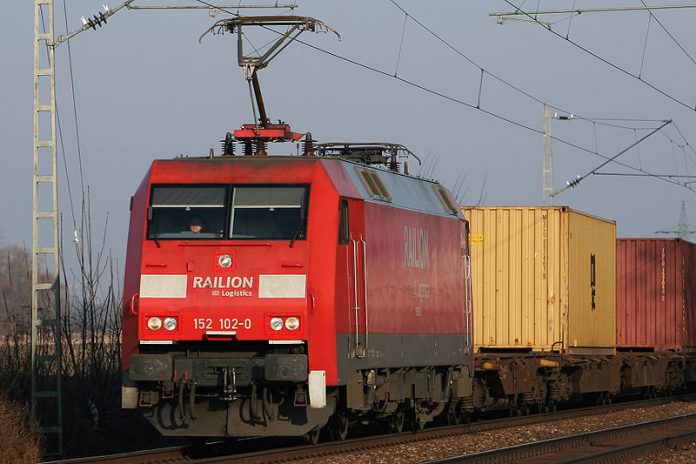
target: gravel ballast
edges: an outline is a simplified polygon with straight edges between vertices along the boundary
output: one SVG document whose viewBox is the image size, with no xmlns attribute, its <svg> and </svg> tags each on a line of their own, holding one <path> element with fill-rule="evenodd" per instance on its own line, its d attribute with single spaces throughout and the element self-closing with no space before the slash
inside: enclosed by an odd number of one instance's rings
<svg viewBox="0 0 696 464">
<path fill-rule="evenodd" d="M 550 421 L 545 423 L 499 429 L 491 431 L 479 432 L 444 438 L 428 440 L 353 453 L 330 456 L 331 464 L 373 463 L 393 464 L 416 463 L 453 456 L 474 453 L 547 439 L 619 426 L 665 418 L 688 413 L 696 413 L 696 402 L 674 402 L 660 405 L 628 409 L 620 411 L 570 419 Z M 665 450 L 655 454 L 654 461 L 647 457 L 631 461 L 637 464 L 668 462 L 673 463 L 696 463 L 696 443 L 691 447 L 683 446 L 678 450 Z M 304 464 L 317 464 L 326 462 L 326 458 L 298 461 Z"/>
</svg>

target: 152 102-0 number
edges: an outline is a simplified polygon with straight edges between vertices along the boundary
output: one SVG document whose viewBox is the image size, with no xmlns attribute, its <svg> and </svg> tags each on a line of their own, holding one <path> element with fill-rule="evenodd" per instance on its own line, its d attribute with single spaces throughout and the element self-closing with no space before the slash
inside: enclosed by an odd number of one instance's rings
<svg viewBox="0 0 696 464">
<path fill-rule="evenodd" d="M 248 318 L 242 320 L 235 318 L 193 318 L 194 325 L 194 329 L 201 330 L 234 330 L 243 329 L 250 330 L 252 327 L 252 320 Z"/>
</svg>

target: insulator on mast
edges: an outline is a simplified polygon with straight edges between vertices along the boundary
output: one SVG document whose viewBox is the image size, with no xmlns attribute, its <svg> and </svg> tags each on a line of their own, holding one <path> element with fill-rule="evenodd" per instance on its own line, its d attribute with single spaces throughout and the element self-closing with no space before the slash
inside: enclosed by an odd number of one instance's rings
<svg viewBox="0 0 696 464">
<path fill-rule="evenodd" d="M 222 146 L 222 152 L 223 156 L 235 156 L 235 142 L 233 136 L 231 132 L 227 132 L 225 135 L 225 139 L 221 140 Z"/>
<path fill-rule="evenodd" d="M 398 172 L 399 171 L 398 166 L 397 155 L 396 153 L 392 153 L 390 158 L 389 169 L 394 172 Z"/>
<path fill-rule="evenodd" d="M 256 151 L 255 155 L 258 156 L 267 156 L 267 144 L 265 140 L 261 139 L 258 139 L 256 143 Z"/>
<path fill-rule="evenodd" d="M 247 156 L 253 156 L 253 146 L 251 141 L 245 141 L 244 144 L 244 155 Z"/>
<path fill-rule="evenodd" d="M 303 142 L 303 156 L 315 156 L 314 139 L 313 141 L 311 132 L 307 132 L 305 136 L 305 138 Z"/>
</svg>

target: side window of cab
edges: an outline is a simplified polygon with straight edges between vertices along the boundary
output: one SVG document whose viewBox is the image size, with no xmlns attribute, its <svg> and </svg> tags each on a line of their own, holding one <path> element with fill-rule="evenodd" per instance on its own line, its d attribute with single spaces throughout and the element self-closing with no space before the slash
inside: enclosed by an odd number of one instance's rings
<svg viewBox="0 0 696 464">
<path fill-rule="evenodd" d="M 341 198 L 339 205 L 339 213 L 340 217 L 338 243 L 342 245 L 345 245 L 349 243 L 350 235 L 349 223 L 348 204 L 347 200 Z"/>
</svg>

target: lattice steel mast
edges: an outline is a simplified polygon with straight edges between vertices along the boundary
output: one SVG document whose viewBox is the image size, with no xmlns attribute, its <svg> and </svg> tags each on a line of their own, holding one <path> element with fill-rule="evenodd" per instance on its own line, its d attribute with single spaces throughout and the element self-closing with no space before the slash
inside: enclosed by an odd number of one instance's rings
<svg viewBox="0 0 696 464">
<path fill-rule="evenodd" d="M 679 220 L 678 224 L 667 230 L 659 230 L 655 232 L 658 234 L 667 234 L 674 235 L 678 238 L 684 240 L 688 240 L 690 236 L 696 232 L 689 223 L 687 216 L 686 207 L 686 201 L 682 200 L 680 210 Z"/>
<path fill-rule="evenodd" d="M 542 189 L 543 199 L 546 204 L 552 205 L 554 188 L 553 181 L 553 163 L 552 134 L 552 114 L 550 109 L 545 106 L 544 109 L 544 152 L 542 172 Z"/>
<path fill-rule="evenodd" d="M 63 442 L 61 383 L 61 328 L 59 260 L 60 256 L 57 177 L 54 25 L 54 0 L 35 0 L 34 37 L 33 189 L 31 332 L 31 404 L 32 416 L 36 421 L 43 436 L 47 454 L 62 455 Z M 46 62 L 42 66 L 42 56 L 46 52 Z M 44 25 L 44 15 L 48 21 Z"/>
</svg>

